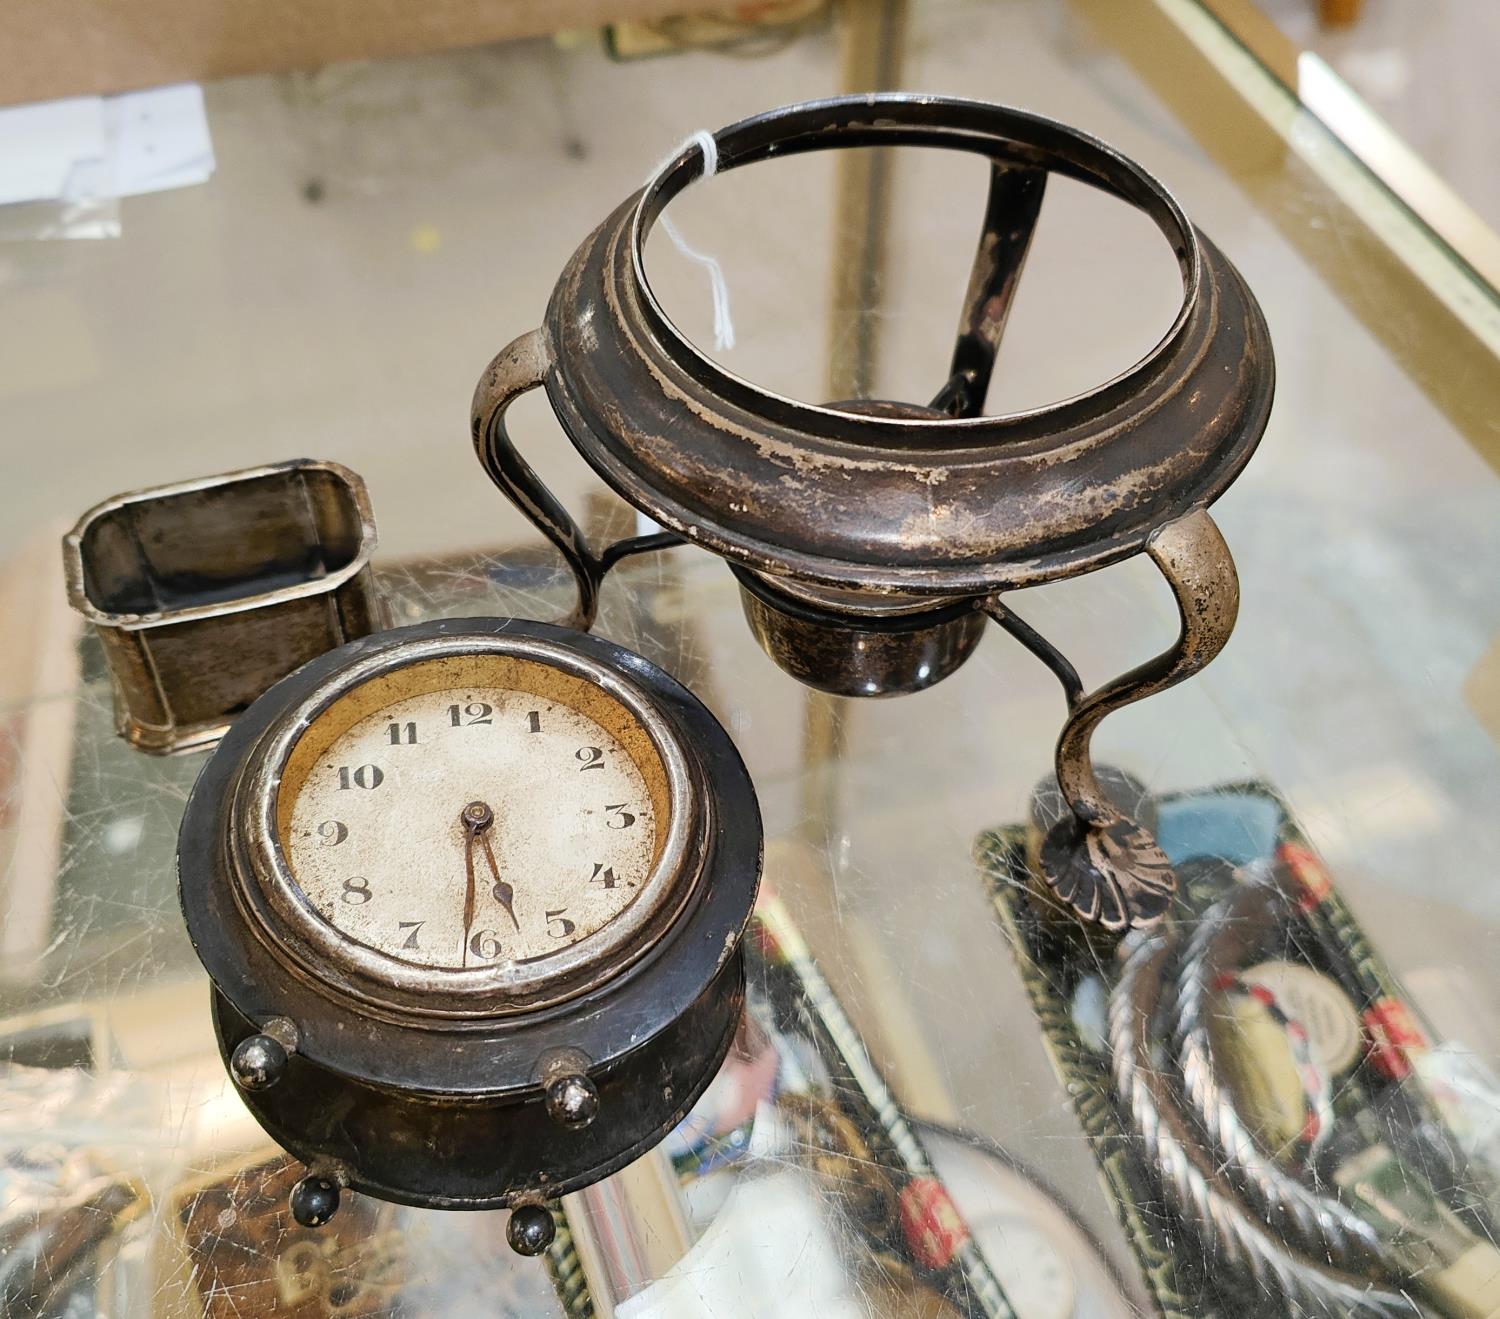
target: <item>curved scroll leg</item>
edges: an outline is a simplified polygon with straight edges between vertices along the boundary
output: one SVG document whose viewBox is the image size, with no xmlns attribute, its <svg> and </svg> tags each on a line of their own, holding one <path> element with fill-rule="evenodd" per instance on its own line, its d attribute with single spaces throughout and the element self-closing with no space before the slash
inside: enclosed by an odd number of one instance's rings
<svg viewBox="0 0 1500 1319">
<path fill-rule="evenodd" d="M 478 381 L 471 409 L 471 433 L 479 461 L 493 482 L 561 552 L 575 580 L 577 592 L 576 606 L 562 624 L 588 630 L 596 619 L 600 586 L 605 576 L 620 559 L 684 543 L 675 533 L 663 532 L 618 541 L 599 554 L 592 550 L 577 523 L 549 491 L 514 446 L 505 427 L 505 413 L 518 396 L 543 384 L 551 362 L 544 332 L 539 329 L 519 336 L 496 355 Z"/>
<path fill-rule="evenodd" d="M 1145 547 L 1175 594 L 1181 621 L 1180 637 L 1172 648 L 1086 696 L 1071 665 L 1052 646 L 995 600 L 986 603 L 985 610 L 1053 669 L 1069 694 L 1070 712 L 1057 744 L 1055 762 L 1059 786 L 1073 813 L 1051 829 L 1041 848 L 1042 873 L 1057 899 L 1088 924 L 1112 931 L 1153 925 L 1165 915 L 1176 888 L 1176 875 L 1150 832 L 1122 813 L 1100 786 L 1089 751 L 1093 732 L 1108 714 L 1183 681 L 1207 665 L 1227 643 L 1238 613 L 1238 578 L 1227 546 L 1207 511 L 1197 510 L 1157 530 Z"/>
</svg>

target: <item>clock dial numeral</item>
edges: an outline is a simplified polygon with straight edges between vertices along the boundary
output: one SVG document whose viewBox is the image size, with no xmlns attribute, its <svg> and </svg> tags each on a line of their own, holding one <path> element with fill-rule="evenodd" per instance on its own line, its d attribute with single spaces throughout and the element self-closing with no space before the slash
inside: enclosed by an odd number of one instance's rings
<svg viewBox="0 0 1500 1319">
<path fill-rule="evenodd" d="M 475 932 L 469 941 L 468 947 L 471 954 L 486 961 L 493 961 L 500 957 L 503 951 L 498 934 L 492 931 L 481 930 Z"/>
<path fill-rule="evenodd" d="M 319 751 L 314 774 L 302 779 L 284 842 L 298 886 L 342 938 L 409 963 L 455 970 L 537 966 L 593 942 L 647 889 L 657 831 L 657 811 L 645 778 L 617 734 L 577 708 L 534 691 L 477 683 L 410 693 L 367 710 Z M 490 807 L 482 827 L 463 813 L 475 801 Z"/>
<path fill-rule="evenodd" d="M 606 827 L 618 830 L 629 829 L 636 821 L 638 816 L 625 809 L 625 803 L 606 805 L 605 810 L 610 813 L 606 820 Z"/>
<path fill-rule="evenodd" d="M 492 724 L 493 706 L 483 702 L 472 702 L 462 706 L 454 704 L 447 707 L 451 726 L 455 727 Z"/>
</svg>

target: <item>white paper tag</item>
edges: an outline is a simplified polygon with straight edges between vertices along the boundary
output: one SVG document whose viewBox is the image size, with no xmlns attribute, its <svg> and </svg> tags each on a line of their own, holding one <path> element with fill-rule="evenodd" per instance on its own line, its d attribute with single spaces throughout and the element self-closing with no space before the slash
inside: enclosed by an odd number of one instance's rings
<svg viewBox="0 0 1500 1319">
<path fill-rule="evenodd" d="M 43 201 L 74 203 L 154 192 L 204 182 L 214 173 L 215 160 L 200 86 L 182 84 L 112 97 L 73 98 L 0 109 L 0 204 Z"/>
</svg>

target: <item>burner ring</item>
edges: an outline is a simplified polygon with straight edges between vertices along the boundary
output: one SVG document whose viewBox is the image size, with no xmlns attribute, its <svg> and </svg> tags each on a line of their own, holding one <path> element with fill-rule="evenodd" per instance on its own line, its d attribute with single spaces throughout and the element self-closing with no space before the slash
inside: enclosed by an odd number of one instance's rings
<svg viewBox="0 0 1500 1319">
<path fill-rule="evenodd" d="M 585 240 L 553 290 L 537 351 L 549 400 L 577 450 L 605 481 L 656 522 L 746 568 L 810 585 L 929 596 L 979 595 L 1076 575 L 1142 551 L 1157 528 L 1216 499 L 1246 463 L 1267 423 L 1274 379 L 1265 321 L 1238 274 L 1147 173 L 1093 138 L 1033 116 L 976 102 L 886 94 L 817 102 L 759 116 L 716 134 L 721 169 L 805 150 L 910 143 L 977 151 L 993 161 L 990 203 L 955 353 L 956 381 L 973 376 L 964 418 L 922 416 L 927 409 L 824 407 L 791 400 L 747 382 L 702 354 L 666 318 L 646 281 L 640 256 L 646 233 L 669 199 L 702 171 L 702 147 L 691 144 Z M 1178 253 L 1185 299 L 1170 331 L 1143 361 L 1090 392 L 1031 411 L 1003 416 L 976 415 L 1049 170 L 1091 182 L 1148 211 Z"/>
<path fill-rule="evenodd" d="M 640 192 L 631 217 L 630 255 L 642 313 L 652 323 L 666 352 L 705 383 L 713 381 L 719 393 L 776 419 L 839 439 L 850 414 L 881 417 L 893 425 L 873 428 L 889 444 L 954 449 L 987 444 L 992 422 L 1052 418 L 1059 424 L 1085 404 L 1128 394 L 1131 381 L 1140 379 L 1187 332 L 1190 313 L 1205 279 L 1205 259 L 1199 235 L 1167 188 L 1138 164 L 1100 140 L 1069 126 L 1014 108 L 941 96 L 888 94 L 878 96 L 831 98 L 771 111 L 737 123 L 714 135 L 718 153 L 715 173 L 806 152 L 871 147 L 915 146 L 969 152 L 1011 168 L 1060 174 L 1097 189 L 1147 214 L 1171 247 L 1183 278 L 1183 299 L 1171 326 L 1148 354 L 1109 381 L 1073 397 L 1003 416 L 922 418 L 838 404 L 813 404 L 781 395 L 740 376 L 702 352 L 675 324 L 655 296 L 645 269 L 644 244 L 669 202 L 704 174 L 702 149 L 689 143 Z"/>
</svg>

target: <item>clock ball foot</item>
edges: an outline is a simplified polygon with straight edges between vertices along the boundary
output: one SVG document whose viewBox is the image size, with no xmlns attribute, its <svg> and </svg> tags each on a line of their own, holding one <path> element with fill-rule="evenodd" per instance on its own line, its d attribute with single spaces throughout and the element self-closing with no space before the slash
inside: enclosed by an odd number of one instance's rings
<svg viewBox="0 0 1500 1319">
<path fill-rule="evenodd" d="M 518 1254 L 529 1257 L 541 1254 L 551 1245 L 555 1235 L 555 1226 L 552 1215 L 547 1209 L 539 1205 L 521 1205 L 513 1211 L 507 1225 L 507 1240 L 512 1249 Z"/>
<path fill-rule="evenodd" d="M 561 1126 L 575 1129 L 585 1127 L 594 1120 L 599 1110 L 599 1095 L 594 1083 L 585 1075 L 572 1073 L 558 1078 L 549 1085 L 546 1092 L 546 1105 L 549 1116 Z"/>
<path fill-rule="evenodd" d="M 237 1085 L 246 1091 L 260 1091 L 274 1086 L 284 1074 L 288 1059 L 287 1049 L 277 1040 L 266 1034 L 255 1034 L 241 1041 L 234 1050 L 230 1062 L 230 1071 Z"/>
<path fill-rule="evenodd" d="M 301 1179 L 292 1189 L 289 1202 L 292 1216 L 299 1225 L 309 1228 L 319 1227 L 328 1222 L 337 1211 L 340 1203 L 340 1188 L 326 1177 L 310 1174 Z"/>
</svg>

